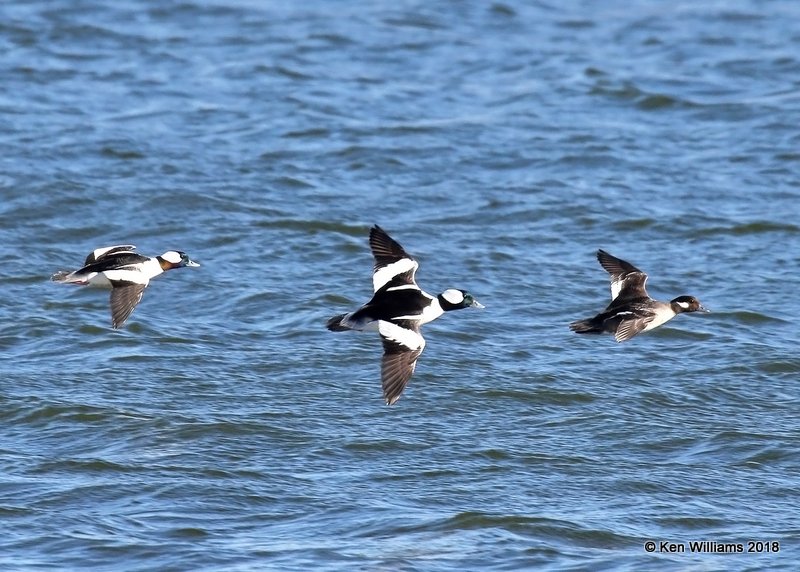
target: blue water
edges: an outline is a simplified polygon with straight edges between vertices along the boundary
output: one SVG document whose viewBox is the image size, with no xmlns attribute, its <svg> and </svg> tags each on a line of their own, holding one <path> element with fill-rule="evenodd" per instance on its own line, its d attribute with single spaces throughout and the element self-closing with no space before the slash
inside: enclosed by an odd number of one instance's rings
<svg viewBox="0 0 800 572">
<path fill-rule="evenodd" d="M 248 571 L 253 570 L 796 570 L 800 559 L 800 390 L 800 298 L 800 5 L 793 1 L 683 2 L 280 2 L 93 0 L 65 3 L 12 0 L 0 4 L 0 485 L 0 570 Z M 382 404 L 379 377 L 380 341 L 371 334 L 332 334 L 323 327 L 328 316 L 355 308 L 371 296 L 368 228 L 378 222 L 421 262 L 417 278 L 424 289 L 466 288 L 488 307 L 445 316 L 425 328 L 427 345 L 410 385 L 395 407 Z M 654 298 L 695 294 L 713 313 L 685 316 L 625 343 L 570 333 L 568 322 L 593 315 L 608 303 L 608 278 L 594 257 L 600 247 L 646 270 Z M 111 330 L 107 292 L 53 285 L 50 273 L 77 268 L 92 248 L 131 242 L 147 255 L 180 248 L 203 265 L 154 279 L 124 330 Z M 744 554 L 690 553 L 689 541 L 743 543 Z M 769 541 L 770 553 L 748 553 L 747 541 Z M 661 540 L 685 547 L 684 553 L 667 554 Z"/>
</svg>

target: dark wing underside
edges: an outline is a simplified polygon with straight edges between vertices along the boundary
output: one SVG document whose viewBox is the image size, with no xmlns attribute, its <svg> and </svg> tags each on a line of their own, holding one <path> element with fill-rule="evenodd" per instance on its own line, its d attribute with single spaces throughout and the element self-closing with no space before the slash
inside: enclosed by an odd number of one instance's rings
<svg viewBox="0 0 800 572">
<path fill-rule="evenodd" d="M 383 394 L 387 404 L 392 405 L 398 400 L 414 372 L 417 359 L 421 353 L 421 350 L 413 351 L 396 351 L 396 347 L 391 345 L 390 343 L 384 342 L 385 353 L 382 358 L 381 367 L 381 375 Z"/>
<path fill-rule="evenodd" d="M 141 299 L 146 285 L 128 282 L 116 282 L 111 291 L 110 300 L 112 319 L 112 326 L 115 330 L 123 325 Z"/>
<path fill-rule="evenodd" d="M 641 272 L 640 270 L 628 262 L 613 256 L 601 249 L 598 249 L 597 256 L 598 260 L 603 268 L 611 275 L 619 275 L 631 272 Z"/>
<path fill-rule="evenodd" d="M 639 311 L 622 311 L 612 315 L 604 321 L 604 329 L 613 333 L 616 341 L 619 342 L 627 341 L 644 330 L 654 317 L 654 313 Z"/>
<path fill-rule="evenodd" d="M 414 372 L 417 360 L 424 348 L 425 342 L 420 333 L 417 323 L 409 321 L 396 322 L 380 321 L 379 330 L 382 338 L 384 349 L 381 366 L 381 377 L 383 394 L 387 404 L 392 405 L 399 399 Z"/>
<path fill-rule="evenodd" d="M 627 341 L 644 330 L 649 320 L 639 319 L 626 321 L 619 326 L 614 334 L 615 340 L 619 342 Z"/>
<path fill-rule="evenodd" d="M 375 260 L 375 270 L 393 263 L 403 258 L 414 259 L 409 254 L 405 252 L 402 246 L 388 235 L 381 227 L 375 225 L 370 229 L 369 241 L 370 247 Z"/>
</svg>

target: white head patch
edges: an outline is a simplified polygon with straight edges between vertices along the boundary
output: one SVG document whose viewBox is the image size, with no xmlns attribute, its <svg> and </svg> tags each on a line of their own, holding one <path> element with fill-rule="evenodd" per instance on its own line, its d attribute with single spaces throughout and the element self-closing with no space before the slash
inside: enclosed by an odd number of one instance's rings
<svg viewBox="0 0 800 572">
<path fill-rule="evenodd" d="M 174 251 L 167 251 L 160 257 L 168 262 L 173 264 L 177 264 L 181 263 L 181 256 L 178 252 Z"/>
<path fill-rule="evenodd" d="M 459 290 L 455 289 L 447 289 L 442 293 L 442 297 L 448 302 L 455 305 L 460 304 L 464 301 L 464 297 L 463 293 Z"/>
<path fill-rule="evenodd" d="M 690 309 L 690 305 L 689 303 L 684 301 L 677 302 L 677 304 L 685 310 L 689 310 Z"/>
</svg>

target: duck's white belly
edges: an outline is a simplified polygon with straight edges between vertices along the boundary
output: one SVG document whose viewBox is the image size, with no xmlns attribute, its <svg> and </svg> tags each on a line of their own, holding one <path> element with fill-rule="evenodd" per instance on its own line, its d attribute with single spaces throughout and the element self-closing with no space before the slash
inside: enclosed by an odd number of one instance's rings
<svg viewBox="0 0 800 572">
<path fill-rule="evenodd" d="M 112 288 L 112 283 L 108 278 L 105 272 L 93 272 L 86 275 L 85 282 L 89 285 L 94 287 L 107 288 Z"/>
<path fill-rule="evenodd" d="M 423 308 L 421 313 L 413 315 L 396 316 L 393 320 L 409 320 L 418 322 L 420 326 L 428 323 L 436 319 L 442 315 L 444 311 L 439 303 L 437 299 L 433 299 L 433 303 L 430 305 Z"/>
<path fill-rule="evenodd" d="M 114 270 L 109 270 L 101 272 L 91 272 L 85 279 L 88 284 L 95 287 L 107 288 L 111 288 L 115 282 L 130 282 L 147 285 L 149 282 L 149 277 L 144 273 L 137 269 L 118 269 Z"/>
</svg>

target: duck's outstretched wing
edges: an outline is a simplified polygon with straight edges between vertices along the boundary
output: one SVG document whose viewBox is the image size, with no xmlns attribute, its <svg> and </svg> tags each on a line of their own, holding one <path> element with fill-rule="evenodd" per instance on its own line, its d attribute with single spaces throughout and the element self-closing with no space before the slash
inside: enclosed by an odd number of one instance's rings
<svg viewBox="0 0 800 572">
<path fill-rule="evenodd" d="M 645 312 L 621 311 L 610 317 L 607 321 L 607 326 L 613 334 L 616 341 L 621 343 L 630 339 L 645 330 L 648 324 L 654 319 L 653 313 Z"/>
<path fill-rule="evenodd" d="M 95 263 L 107 256 L 122 253 L 133 254 L 137 247 L 133 245 L 116 245 L 114 246 L 102 247 L 94 250 L 85 258 L 84 267 Z"/>
<path fill-rule="evenodd" d="M 116 329 L 120 328 L 125 322 L 141 299 L 147 284 L 142 284 L 131 282 L 115 282 L 111 291 L 110 300 L 112 319 L 112 327 Z"/>
<path fill-rule="evenodd" d="M 414 258 L 404 251 L 403 247 L 376 224 L 370 231 L 369 242 L 372 253 L 375 259 L 373 275 L 373 284 L 375 292 L 390 285 L 390 287 L 408 285 L 412 285 L 416 287 L 415 274 L 419 264 Z"/>
<path fill-rule="evenodd" d="M 598 260 L 602 267 L 610 274 L 611 284 L 611 294 L 612 302 L 620 302 L 627 300 L 649 297 L 646 291 L 645 284 L 647 280 L 647 274 L 641 271 L 631 264 L 621 259 L 615 257 L 601 249 L 597 253 Z"/>
<path fill-rule="evenodd" d="M 408 321 L 397 323 L 386 321 L 380 321 L 378 329 L 383 342 L 384 350 L 381 366 L 381 377 L 383 394 L 387 404 L 392 405 L 398 400 L 414 372 L 417 360 L 424 348 L 426 342 L 419 331 L 418 325 L 414 322 Z"/>
</svg>

